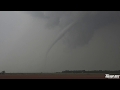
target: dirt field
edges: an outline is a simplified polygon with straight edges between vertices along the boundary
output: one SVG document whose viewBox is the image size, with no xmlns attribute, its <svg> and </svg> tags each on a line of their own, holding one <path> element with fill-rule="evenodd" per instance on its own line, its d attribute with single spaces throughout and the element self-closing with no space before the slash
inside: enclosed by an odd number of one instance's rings
<svg viewBox="0 0 120 90">
<path fill-rule="evenodd" d="M 105 79 L 105 74 L 61 74 L 53 73 L 51 74 L 8 74 L 0 75 L 0 79 Z"/>
</svg>

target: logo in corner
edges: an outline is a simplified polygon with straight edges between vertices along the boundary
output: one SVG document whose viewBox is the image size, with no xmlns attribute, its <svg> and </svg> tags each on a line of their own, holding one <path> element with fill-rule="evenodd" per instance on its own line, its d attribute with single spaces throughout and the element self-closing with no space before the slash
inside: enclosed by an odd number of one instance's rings
<svg viewBox="0 0 120 90">
<path fill-rule="evenodd" d="M 105 78 L 112 79 L 119 79 L 120 75 L 113 75 L 105 74 Z"/>
</svg>

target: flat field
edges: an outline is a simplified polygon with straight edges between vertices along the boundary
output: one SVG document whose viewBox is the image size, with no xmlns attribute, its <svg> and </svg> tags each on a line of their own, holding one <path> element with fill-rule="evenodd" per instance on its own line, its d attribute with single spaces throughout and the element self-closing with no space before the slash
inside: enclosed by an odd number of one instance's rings
<svg viewBox="0 0 120 90">
<path fill-rule="evenodd" d="M 105 79 L 105 74 L 93 74 L 79 73 L 80 74 L 76 73 L 45 73 L 33 74 L 29 73 L 31 74 L 15 74 L 17 73 L 13 74 L 9 74 L 5 73 L 7 74 L 0 74 L 0 79 Z"/>
</svg>

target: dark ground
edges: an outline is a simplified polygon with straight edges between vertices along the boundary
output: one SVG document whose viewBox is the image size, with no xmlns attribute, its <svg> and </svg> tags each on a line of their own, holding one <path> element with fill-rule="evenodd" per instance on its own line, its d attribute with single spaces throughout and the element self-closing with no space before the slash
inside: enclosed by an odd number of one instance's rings
<svg viewBox="0 0 120 90">
<path fill-rule="evenodd" d="M 7 74 L 0 74 L 0 79 L 105 79 L 105 74 L 87 74 L 83 73 L 85 74 L 69 73 L 70 74 L 66 73 L 47 73 L 33 74 L 9 74 L 5 73 Z"/>
</svg>

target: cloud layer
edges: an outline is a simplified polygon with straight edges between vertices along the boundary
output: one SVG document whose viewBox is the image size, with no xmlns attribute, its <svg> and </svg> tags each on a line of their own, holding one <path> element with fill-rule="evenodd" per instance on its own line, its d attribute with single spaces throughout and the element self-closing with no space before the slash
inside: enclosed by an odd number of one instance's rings
<svg viewBox="0 0 120 90">
<path fill-rule="evenodd" d="M 27 12 L 31 15 L 35 17 L 43 18 L 43 19 L 47 21 L 46 27 L 47 25 L 48 29 L 49 27 L 53 27 L 51 28 L 54 29 L 54 27 L 59 27 L 60 29 L 58 30 L 62 30 L 65 27 L 72 22 L 78 19 L 77 24 L 76 24 L 71 28 L 70 28 L 69 32 L 65 35 L 64 36 L 64 40 L 65 40 L 64 42 L 68 45 L 74 48 L 74 47 L 83 46 L 88 43 L 93 36 L 94 32 L 95 31 L 103 27 L 108 26 L 112 24 L 119 24 L 120 22 L 120 12 L 110 11 L 91 11 L 93 12 L 89 11 L 45 11 L 39 12 L 41 11 L 36 11 L 34 12 Z"/>
</svg>

